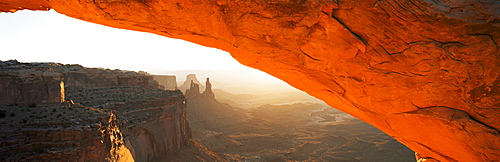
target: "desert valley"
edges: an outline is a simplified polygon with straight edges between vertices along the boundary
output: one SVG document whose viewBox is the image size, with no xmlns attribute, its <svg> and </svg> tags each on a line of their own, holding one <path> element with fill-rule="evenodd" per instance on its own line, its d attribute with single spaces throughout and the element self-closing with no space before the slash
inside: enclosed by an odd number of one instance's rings
<svg viewBox="0 0 500 162">
<path fill-rule="evenodd" d="M 208 77 L 205 84 L 199 82 L 195 74 L 188 75 L 185 81 L 177 83 L 176 77 L 167 75 L 152 75 L 145 72 L 139 72 L 93 68 L 55 63 L 21 63 L 14 60 L 1 62 L 2 100 L 1 104 L 2 150 L 1 161 L 36 160 L 55 160 L 72 159 L 76 161 L 125 161 L 129 160 L 142 161 L 414 161 L 413 152 L 379 130 L 349 115 L 329 107 L 321 101 L 293 89 L 286 91 L 270 91 L 266 94 L 234 94 L 212 86 Z M 220 86 L 224 81 L 216 81 Z"/>
</svg>

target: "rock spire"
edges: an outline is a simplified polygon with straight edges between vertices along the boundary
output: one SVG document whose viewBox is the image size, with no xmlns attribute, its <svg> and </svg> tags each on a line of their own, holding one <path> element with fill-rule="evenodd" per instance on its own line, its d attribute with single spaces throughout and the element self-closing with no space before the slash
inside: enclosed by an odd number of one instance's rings
<svg viewBox="0 0 500 162">
<path fill-rule="evenodd" d="M 200 92 L 199 84 L 194 83 L 193 79 L 192 81 L 191 79 L 190 88 L 185 91 L 186 100 L 187 99 L 198 97 L 201 95 Z"/>
<path fill-rule="evenodd" d="M 212 90 L 212 86 L 208 77 L 207 78 L 205 84 L 205 91 L 202 93 L 200 93 L 200 86 L 203 86 L 194 82 L 198 81 L 197 80 L 196 78 L 192 79 L 190 84 L 190 88 L 185 91 L 185 93 L 186 99 L 190 99 L 200 97 L 211 99 L 215 99 L 215 95 L 213 91 Z M 192 75 L 194 75 L 193 73 Z"/>
<path fill-rule="evenodd" d="M 203 91 L 203 96 L 209 98 L 215 98 L 215 95 L 212 90 L 212 86 L 210 82 L 208 76 L 206 80 L 205 87 L 206 87 L 204 93 Z"/>
<path fill-rule="evenodd" d="M 191 82 L 195 84 L 198 84 L 200 92 L 205 88 L 199 81 L 196 76 L 196 74 L 188 74 L 186 77 L 186 79 L 183 84 L 178 87 L 178 89 L 182 91 L 183 92 L 184 92 L 191 87 Z"/>
</svg>

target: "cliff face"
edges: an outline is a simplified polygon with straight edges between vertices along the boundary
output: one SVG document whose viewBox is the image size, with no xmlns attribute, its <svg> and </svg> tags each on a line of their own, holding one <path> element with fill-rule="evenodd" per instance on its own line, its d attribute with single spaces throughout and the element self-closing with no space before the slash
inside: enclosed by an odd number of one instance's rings
<svg viewBox="0 0 500 162">
<path fill-rule="evenodd" d="M 125 146 L 129 148 L 134 160 L 139 161 L 154 161 L 158 160 L 165 161 L 164 159 L 201 160 L 209 161 L 220 160 L 220 157 L 214 153 L 202 150 L 204 147 L 191 140 L 191 131 L 187 119 L 185 100 L 184 95 L 179 91 L 167 91 L 159 89 L 158 83 L 153 80 L 151 75 L 141 75 L 134 72 L 118 71 L 117 70 L 110 72 L 106 70 L 98 69 L 85 69 L 78 71 L 67 71 L 63 72 L 65 79 L 84 81 L 77 84 L 66 83 L 67 97 L 70 98 L 75 102 L 94 107 L 112 109 L 116 111 L 122 133 Z M 104 87 L 99 81 L 108 81 L 109 77 L 114 78 L 128 78 L 126 82 L 118 82 L 118 85 L 114 83 Z M 203 159 L 195 159 L 201 157 L 179 157 L 175 154 L 181 154 L 187 151 L 195 152 L 200 155 Z M 86 78 L 91 78 L 92 76 L 93 80 L 89 82 L 85 82 Z"/>
<path fill-rule="evenodd" d="M 58 65 L 54 66 L 52 65 L 40 64 L 41 67 L 47 66 L 64 75 L 64 81 L 66 86 L 79 87 L 107 87 L 130 86 L 136 86 L 153 89 L 159 88 L 159 83 L 153 80 L 153 76 L 149 75 L 142 74 L 130 71 L 126 71 L 115 69 L 115 70 L 95 68 L 86 68 L 79 65 Z"/>
<path fill-rule="evenodd" d="M 500 25 L 500 2 L 493 0 L 480 1 L 472 0 L 438 0 L 432 1 L 416 0 L 356 1 L 352 0 L 342 1 L 316 0 L 306 1 L 166 1 L 78 1 L 74 0 L 48 1 L 37 0 L 28 2 L 8 0 L 0 5 L 0 11 L 13 12 L 19 9 L 45 10 L 50 8 L 72 17 L 114 27 L 148 32 L 189 41 L 226 50 L 241 63 L 261 70 L 273 75 L 306 92 L 323 100 L 332 106 L 370 123 L 419 153 L 419 157 L 444 161 L 492 161 L 500 158 L 500 131 L 499 118 L 500 96 L 498 92 L 500 81 L 499 59 Z"/>
<path fill-rule="evenodd" d="M 25 68 L 24 65 L 15 66 L 20 63 L 16 61 L 11 61 L 9 62 L 0 62 L 0 68 L 3 68 L 0 72 L 0 88 L 2 91 L 0 94 L 0 103 L 25 105 L 34 104 L 54 104 L 63 102 L 65 98 L 64 95 L 64 84 L 62 75 L 48 68 L 38 67 L 40 68 Z"/>
<path fill-rule="evenodd" d="M 93 107 L 98 107 L 116 110 L 120 121 L 125 144 L 130 150 L 135 160 L 140 161 L 149 161 L 179 150 L 183 147 L 189 147 L 191 135 L 187 119 L 184 101 L 184 96 L 178 91 L 168 91 L 148 89 L 143 89 L 140 87 L 115 87 L 97 88 L 87 87 L 85 88 L 76 88 L 72 89 L 68 88 L 68 96 L 73 98 L 74 102 L 82 102 Z M 100 99 L 88 100 L 93 96 Z"/>
<path fill-rule="evenodd" d="M 0 132 L 1 136 L 0 161 L 107 161 L 133 161 L 132 157 L 124 142 L 122 134 L 118 126 L 118 121 L 114 112 L 95 109 L 78 105 L 72 105 L 68 103 L 39 106 L 10 106 L 0 105 L 0 111 L 10 115 L 1 117 Z"/>
<path fill-rule="evenodd" d="M 67 102 L 48 105 L 42 108 L 32 108 L 32 105 L 21 108 L 14 107 L 10 102 L 0 104 L 0 105 L 12 105 L 0 107 L 3 118 L 1 127 L 10 127 L 3 130 L 5 143 L 2 147 L 6 160 L 18 160 L 22 159 L 33 160 L 62 160 L 87 161 L 152 161 L 157 160 L 166 161 L 170 159 L 199 161 L 200 160 L 209 161 L 222 160 L 217 154 L 208 150 L 191 139 L 191 132 L 187 119 L 185 99 L 180 91 L 167 91 L 158 89 L 158 84 L 149 76 L 127 71 L 84 68 L 78 65 L 46 64 L 48 63 L 23 64 L 17 63 L 18 71 L 29 74 L 35 69 L 42 68 L 57 74 L 61 77 L 58 81 L 69 80 L 61 89 L 66 90 Z M 187 152 L 200 155 L 196 157 L 188 157 L 182 156 Z M 94 108 L 85 107 L 72 102 L 80 103 Z M 30 115 L 33 110 L 33 115 L 28 116 L 25 112 L 25 108 Z M 18 119 L 15 114 L 22 114 Z M 1 90 L 9 90 L 8 86 Z M 8 122 L 10 118 L 16 119 Z M 39 84 L 45 84 L 42 80 Z"/>
</svg>

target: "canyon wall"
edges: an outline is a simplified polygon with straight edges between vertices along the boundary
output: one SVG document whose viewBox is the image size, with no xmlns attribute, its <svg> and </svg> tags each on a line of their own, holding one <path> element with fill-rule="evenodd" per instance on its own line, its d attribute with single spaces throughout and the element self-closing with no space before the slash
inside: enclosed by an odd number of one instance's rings
<svg viewBox="0 0 500 162">
<path fill-rule="evenodd" d="M 129 71 L 94 69 L 88 68 L 77 70 L 63 70 L 73 65 L 64 65 L 56 68 L 64 75 L 64 79 L 74 81 L 66 84 L 67 93 L 67 97 L 78 103 L 92 107 L 111 109 L 116 111 L 123 137 L 124 144 L 130 151 L 135 161 L 165 161 L 161 159 L 175 159 L 177 155 L 187 151 L 193 151 L 200 155 L 200 157 L 183 157 L 178 159 L 190 161 L 209 160 L 207 161 L 220 160 L 220 157 L 209 151 L 203 151 L 204 146 L 199 146 L 196 142 L 191 139 L 191 131 L 187 119 L 187 114 L 184 95 L 179 91 L 167 91 L 159 89 L 159 84 L 153 80 L 153 76 Z"/>
<path fill-rule="evenodd" d="M 149 75 L 142 74 L 135 72 L 131 71 L 127 71 L 116 69 L 115 70 L 99 68 L 87 68 L 80 65 L 63 65 L 55 63 L 53 64 L 42 64 L 37 65 L 37 67 L 41 67 L 50 68 L 64 75 L 64 82 L 66 86 L 79 87 L 108 87 L 131 86 L 136 86 L 153 89 L 159 88 L 159 83 L 153 80 L 153 76 Z"/>
<path fill-rule="evenodd" d="M 54 104 L 63 102 L 65 98 L 64 95 L 64 84 L 62 75 L 48 68 L 41 67 L 37 68 L 26 68 L 22 65 L 16 66 L 19 62 L 12 60 L 13 61 L 0 62 L 0 67 L 3 71 L 0 71 L 0 88 L 2 91 L 0 94 L 0 103 L 24 105 L 37 104 Z"/>
<path fill-rule="evenodd" d="M 331 0 L 270 1 L 266 0 L 248 1 L 225 1 L 215 0 L 193 1 L 170 1 L 165 0 L 149 1 L 124 0 L 112 1 L 70 0 L 52 1 L 36 0 L 28 2 L 8 0 L 0 4 L 0 12 L 14 12 L 21 9 L 44 10 L 53 9 L 68 16 L 113 27 L 147 32 L 188 41 L 225 50 L 241 63 L 261 70 L 279 78 L 293 86 L 323 100 L 332 106 L 374 125 L 418 153 L 418 158 L 445 161 L 492 161 L 500 159 L 500 125 L 498 121 L 500 117 L 500 61 L 499 57 L 500 27 L 500 1 L 490 0 L 479 1 L 475 0 L 368 0 L 364 1 L 346 0 L 341 1 Z"/>
<path fill-rule="evenodd" d="M 55 105 L 31 107 L 25 106 L 0 106 L 1 110 L 17 116 L 3 117 L 0 132 L 2 135 L 0 151 L 0 161 L 106 161 L 133 161 L 132 157 L 128 149 L 125 147 L 115 114 L 112 112 L 107 112 L 77 105 L 59 104 Z"/>
<path fill-rule="evenodd" d="M 14 114 L 2 120 L 2 127 L 9 127 L 2 131 L 5 142 L 2 146 L 6 160 L 62 160 L 87 161 L 174 161 L 178 160 L 197 161 L 210 161 L 223 160 L 219 156 L 191 139 L 191 132 L 187 119 L 185 98 L 180 91 L 167 91 L 158 89 L 159 85 L 151 76 L 129 71 L 89 68 L 85 68 L 78 65 L 66 65 L 55 63 L 34 63 L 30 64 L 16 63 L 2 68 L 2 70 L 16 68 L 16 72 L 25 74 L 30 77 L 32 73 L 39 74 L 35 70 L 43 69 L 54 73 L 61 78 L 57 81 L 68 81 L 62 89 L 66 92 L 67 101 L 49 105 L 40 108 L 36 105 L 44 102 L 37 102 L 32 105 L 21 107 L 9 102 L 0 102 L 2 114 Z M 2 87 L 2 91 L 9 91 L 9 87 Z M 15 78 L 7 81 L 20 80 L 24 78 Z M 190 154 L 197 154 L 200 156 L 184 156 Z M 40 81 L 39 85 L 47 84 L 47 82 Z M 28 91 L 27 93 L 38 93 L 35 91 Z M 7 72 L 11 77 L 13 72 Z M 16 119 L 8 122 L 9 118 Z M 15 114 L 21 114 L 17 118 Z M 19 86 L 24 86 L 21 82 Z M 32 111 L 34 115 L 29 115 Z"/>
<path fill-rule="evenodd" d="M 133 160 L 129 150 L 125 146 L 119 126 L 115 111 L 96 109 L 83 106 L 65 100 L 64 75 L 47 66 L 58 66 L 58 64 L 49 63 L 44 65 L 36 63 L 20 63 L 12 59 L 11 61 L 1 62 L 0 81 L 0 128 L 0 161 L 126 161 Z"/>
<path fill-rule="evenodd" d="M 88 87 L 82 88 L 72 87 L 68 87 L 68 97 L 71 97 L 75 102 L 79 102 L 94 107 L 112 109 L 117 111 L 119 121 L 121 122 L 121 128 L 124 138 L 125 145 L 130 149 L 135 160 L 140 161 L 149 161 L 179 150 L 183 147 L 188 147 L 190 143 L 190 129 L 187 120 L 184 102 L 184 96 L 178 91 L 169 91 L 149 89 L 143 89 L 140 87 L 108 87 L 104 88 Z M 89 99 L 95 97 L 100 99 Z"/>
</svg>

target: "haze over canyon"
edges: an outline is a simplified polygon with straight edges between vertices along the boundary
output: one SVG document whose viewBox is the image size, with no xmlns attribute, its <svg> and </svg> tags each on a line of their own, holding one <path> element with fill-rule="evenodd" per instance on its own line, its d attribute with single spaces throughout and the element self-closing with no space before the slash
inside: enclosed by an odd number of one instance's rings
<svg viewBox="0 0 500 162">
<path fill-rule="evenodd" d="M 77 65 L 54 63 L 21 63 L 14 60 L 0 62 L 1 71 L 0 76 L 2 94 L 0 102 L 0 111 L 2 151 L 0 161 L 17 161 L 21 160 L 34 161 L 63 160 L 82 161 L 271 161 L 414 161 L 413 153 L 409 149 L 375 128 L 351 116 L 329 107 L 322 102 L 296 90 L 280 91 L 267 91 L 267 94 L 233 94 L 220 89 L 214 89 L 208 77 L 204 85 L 198 81 L 195 74 L 189 74 L 184 82 L 178 86 L 175 75 L 151 75 L 145 72 L 137 72 L 96 68 L 88 68 Z M 267 87 L 252 87 L 256 89 Z"/>
</svg>

